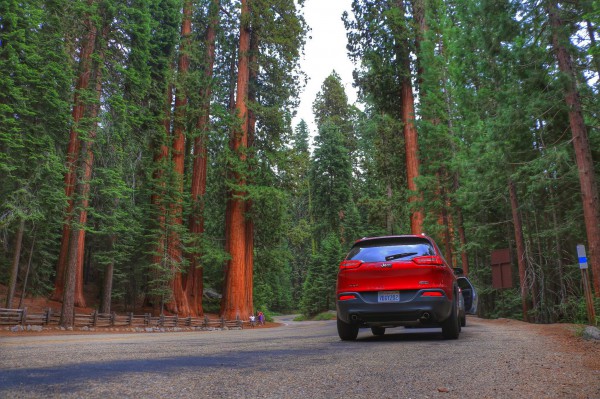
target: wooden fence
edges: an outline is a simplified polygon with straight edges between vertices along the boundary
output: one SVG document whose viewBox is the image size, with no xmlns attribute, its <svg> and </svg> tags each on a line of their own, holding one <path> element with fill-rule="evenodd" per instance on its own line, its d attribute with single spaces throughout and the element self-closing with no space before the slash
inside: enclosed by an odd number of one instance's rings
<svg viewBox="0 0 600 399">
<path fill-rule="evenodd" d="M 74 327 L 83 327 L 98 328 L 109 327 L 172 328 L 182 327 L 199 328 L 230 328 L 235 327 L 242 328 L 246 322 L 239 319 L 234 320 L 216 319 L 210 319 L 206 316 L 203 318 L 199 318 L 171 316 L 151 316 L 151 314 L 135 315 L 132 312 L 125 315 L 119 315 L 115 313 L 99 313 L 95 311 L 90 314 L 74 314 Z M 26 309 L 8 309 L 0 308 L 0 326 L 29 325 L 40 325 L 44 326 L 53 325 L 59 325 L 60 321 L 60 312 L 48 309 L 42 313 L 28 313 Z"/>
</svg>

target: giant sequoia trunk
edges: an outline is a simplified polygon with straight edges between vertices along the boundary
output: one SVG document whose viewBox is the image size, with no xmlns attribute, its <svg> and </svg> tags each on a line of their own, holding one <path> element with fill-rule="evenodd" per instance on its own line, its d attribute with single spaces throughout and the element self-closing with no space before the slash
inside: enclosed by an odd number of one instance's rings
<svg viewBox="0 0 600 399">
<path fill-rule="evenodd" d="M 419 175 L 418 137 L 414 121 L 414 100 L 410 77 L 406 77 L 402 79 L 402 93 L 401 97 L 402 103 L 402 119 L 404 126 L 404 131 L 406 158 L 406 169 L 408 184 L 408 188 L 411 192 L 409 199 L 409 203 L 413 205 L 411 216 L 411 230 L 412 234 L 418 234 L 422 233 L 423 217 L 422 211 L 416 205 L 419 201 L 418 188 L 415 180 Z"/>
<path fill-rule="evenodd" d="M 248 105 L 250 105 L 248 112 L 248 125 L 247 129 L 249 154 L 250 158 L 254 156 L 254 146 L 256 123 L 256 115 L 252 107 L 256 105 L 256 91 L 258 75 L 258 62 L 259 40 L 258 35 L 252 30 L 250 45 L 249 76 Z M 253 260 L 254 248 L 254 221 L 251 215 L 252 205 L 252 201 L 249 199 L 246 204 L 246 264 L 246 301 L 250 308 L 250 312 L 253 313 L 253 272 L 254 264 Z"/>
<path fill-rule="evenodd" d="M 237 317 L 245 319 L 249 317 L 251 310 L 246 291 L 247 287 L 246 266 L 247 243 L 246 236 L 246 203 L 245 199 L 246 193 L 244 187 L 246 183 L 244 172 L 234 171 L 232 176 L 235 181 L 236 187 L 229 195 L 226 222 L 228 222 L 226 241 L 231 258 L 228 263 L 225 275 L 224 289 L 221 307 L 221 315 L 227 319 L 233 319 Z M 241 6 L 238 72 L 236 100 L 236 110 L 241 124 L 233 131 L 230 142 L 231 148 L 242 166 L 246 164 L 246 150 L 248 146 L 248 111 L 247 107 L 249 76 L 249 65 L 250 33 L 248 0 L 241 0 Z"/>
<path fill-rule="evenodd" d="M 572 64 L 572 59 L 567 46 L 568 38 L 564 33 L 565 27 L 560 18 L 557 2 L 552 0 L 548 2 L 548 11 L 550 23 L 552 30 L 552 43 L 560 70 L 566 78 L 565 93 L 565 101 L 569 110 L 569 118 L 578 169 L 585 224 L 589 249 L 589 262 L 593 277 L 593 284 L 596 297 L 600 297 L 600 200 L 594 172 L 594 168 L 586 126 L 583 117 L 581 104 L 575 78 L 575 71 Z"/>
<path fill-rule="evenodd" d="M 70 130 L 70 137 L 67 152 L 66 166 L 67 170 L 64 180 L 65 184 L 65 195 L 67 199 L 67 206 L 65 212 L 65 220 L 64 222 L 54 288 L 52 299 L 57 301 L 62 300 L 64 287 L 65 271 L 68 257 L 73 207 L 73 196 L 76 183 L 76 168 L 80 149 L 79 128 L 79 123 L 84 115 L 86 105 L 82 97 L 82 92 L 88 89 L 92 66 L 92 55 L 94 51 L 97 33 L 97 29 L 91 18 L 87 18 L 85 24 L 88 34 L 83 38 L 79 53 L 79 74 L 75 88 L 74 99 L 72 113 L 73 124 Z"/>
<path fill-rule="evenodd" d="M 402 68 L 401 87 L 401 117 L 403 124 L 403 132 L 405 141 L 406 163 L 406 169 L 408 188 L 411 193 L 409 197 L 409 202 L 412 206 L 410 219 L 411 223 L 411 230 L 412 234 L 422 234 L 423 216 L 422 212 L 416 204 L 419 200 L 418 189 L 415 180 L 419 175 L 419 165 L 418 142 L 417 130 L 415 124 L 415 114 L 413 90 L 412 86 L 411 77 L 410 56 L 408 48 L 408 41 L 405 42 L 403 48 L 399 50 L 399 61 Z M 404 10 L 404 1 L 398 0 L 396 4 L 403 16 Z"/>
<path fill-rule="evenodd" d="M 185 155 L 185 129 L 186 109 L 188 102 L 185 86 L 189 68 L 190 58 L 188 52 L 190 47 L 192 0 L 186 0 L 184 4 L 181 33 L 180 55 L 178 65 L 178 79 L 179 83 L 176 89 L 172 151 L 172 158 L 175 180 L 176 201 L 171 205 L 172 218 L 170 222 L 175 228 L 170 230 L 167 252 L 172 266 L 173 276 L 171 283 L 172 299 L 165 305 L 170 312 L 184 316 L 197 315 L 191 311 L 184 288 L 183 273 L 178 269 L 183 259 L 182 254 L 181 238 L 177 227 L 182 225 L 183 221 L 182 214 L 182 201 Z"/>
<path fill-rule="evenodd" d="M 211 17 L 206 35 L 206 43 L 207 49 L 204 76 L 206 85 L 200 95 L 200 114 L 196 124 L 196 137 L 194 141 L 194 154 L 191 188 L 192 209 L 189 220 L 189 230 L 196 239 L 200 239 L 204 232 L 204 196 L 206 192 L 207 164 L 207 150 L 210 110 L 210 102 L 212 91 L 212 81 L 215 58 L 215 45 L 216 31 L 219 21 L 219 0 L 213 0 L 210 12 Z M 189 255 L 190 265 L 186 281 L 186 292 L 191 310 L 199 315 L 203 314 L 202 304 L 203 286 L 203 269 L 198 259 L 200 254 L 194 251 Z"/>
<path fill-rule="evenodd" d="M 94 158 L 93 147 L 97 133 L 97 118 L 100 106 L 100 98 L 102 87 L 102 65 L 104 58 L 104 53 L 101 49 L 98 53 L 98 63 L 95 69 L 95 77 L 96 103 L 91 106 L 90 118 L 92 122 L 87 138 L 81 142 L 78 167 L 79 177 L 76 192 L 79 203 L 77 207 L 77 222 L 71 226 L 67 267 L 65 271 L 65 280 L 61 318 L 61 326 L 72 326 L 74 322 L 74 306 L 86 307 L 85 299 L 83 295 L 83 271 L 85 240 L 85 227 L 87 223 L 87 210 L 89 203 L 90 183 L 92 176 Z M 107 36 L 109 23 L 107 21 L 103 31 L 103 38 Z"/>
</svg>

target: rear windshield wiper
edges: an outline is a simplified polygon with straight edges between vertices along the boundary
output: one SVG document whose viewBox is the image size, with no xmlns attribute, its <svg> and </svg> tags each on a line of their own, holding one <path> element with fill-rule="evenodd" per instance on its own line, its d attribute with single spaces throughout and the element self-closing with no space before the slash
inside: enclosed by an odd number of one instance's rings
<svg viewBox="0 0 600 399">
<path fill-rule="evenodd" d="M 385 260 L 388 261 L 401 258 L 410 256 L 418 254 L 415 252 L 409 252 L 407 253 L 401 253 L 397 254 L 389 255 L 385 257 Z"/>
</svg>

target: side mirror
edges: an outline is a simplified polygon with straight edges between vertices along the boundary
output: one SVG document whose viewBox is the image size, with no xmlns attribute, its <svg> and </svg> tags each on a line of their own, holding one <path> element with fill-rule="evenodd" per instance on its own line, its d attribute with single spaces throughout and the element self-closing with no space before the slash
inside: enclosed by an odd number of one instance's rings
<svg viewBox="0 0 600 399">
<path fill-rule="evenodd" d="M 458 276 L 462 276 L 464 274 L 464 270 L 461 268 L 453 268 L 454 272 L 455 275 Z"/>
</svg>

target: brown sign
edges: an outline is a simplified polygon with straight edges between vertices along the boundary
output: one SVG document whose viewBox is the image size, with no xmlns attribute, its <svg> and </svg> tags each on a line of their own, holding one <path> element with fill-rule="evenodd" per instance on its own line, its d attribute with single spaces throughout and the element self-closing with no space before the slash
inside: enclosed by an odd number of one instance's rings
<svg viewBox="0 0 600 399">
<path fill-rule="evenodd" d="M 492 274 L 492 285 L 494 289 L 513 288 L 512 277 L 512 268 L 510 252 L 508 248 L 504 249 L 493 250 L 491 256 Z"/>
</svg>

